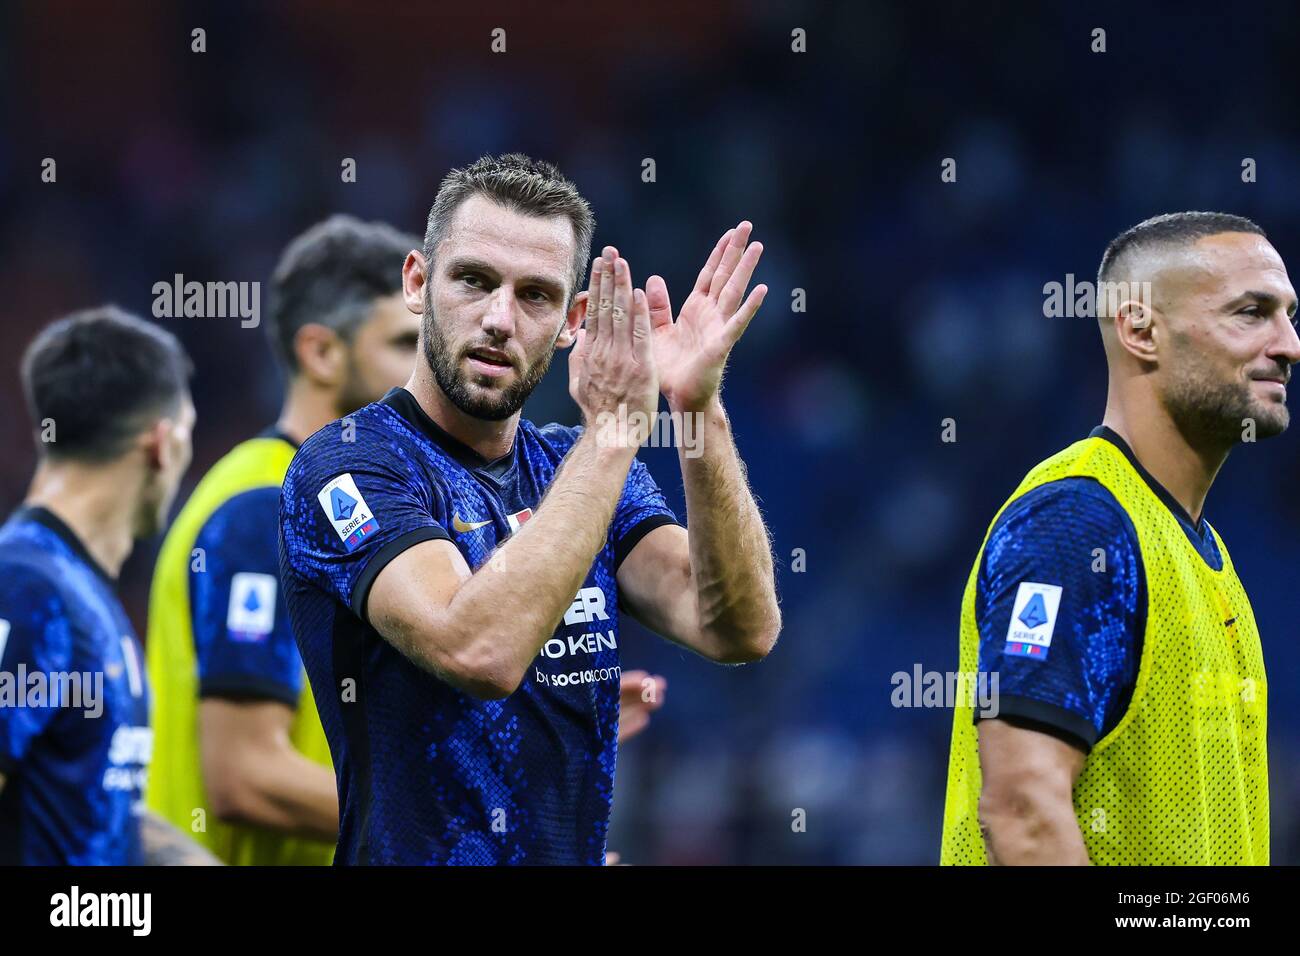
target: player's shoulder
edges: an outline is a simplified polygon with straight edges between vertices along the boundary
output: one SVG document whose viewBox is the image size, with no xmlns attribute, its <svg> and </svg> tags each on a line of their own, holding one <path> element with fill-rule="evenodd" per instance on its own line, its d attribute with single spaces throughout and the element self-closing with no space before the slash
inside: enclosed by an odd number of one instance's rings
<svg viewBox="0 0 1300 956">
<path fill-rule="evenodd" d="M 10 591 L 51 596 L 61 594 L 68 580 L 66 573 L 66 562 L 60 558 L 40 551 L 30 551 L 24 553 L 0 555 L 0 587 Z"/>
<path fill-rule="evenodd" d="M 1093 477 L 1068 476 L 1038 485 L 1011 501 L 1003 510 L 994 525 L 994 531 L 1005 529 L 1056 531 L 1062 529 L 1099 529 L 1109 527 L 1119 530 L 1130 530 L 1134 527 L 1125 510 L 1113 493 Z"/>
<path fill-rule="evenodd" d="M 70 566 L 60 566 L 60 562 L 33 560 L 31 555 L 15 556 L 0 556 L 0 656 L 6 643 L 35 642 L 57 656 L 71 654 L 78 634 L 82 632 L 92 600 L 78 590 L 80 579 Z"/>
<path fill-rule="evenodd" d="M 219 458 L 200 480 L 200 487 L 205 484 L 214 484 L 234 489 L 278 482 L 295 453 L 296 449 L 290 440 L 278 434 L 264 433 L 240 442 Z"/>
<path fill-rule="evenodd" d="M 295 459 L 301 458 L 306 454 L 320 454 L 338 446 L 356 445 L 367 440 L 382 439 L 400 433 L 401 416 L 385 401 L 381 400 L 367 405 L 320 428 L 302 444 Z"/>
<path fill-rule="evenodd" d="M 267 527 L 274 529 L 278 514 L 281 489 L 279 484 L 258 486 L 231 494 L 213 508 L 199 528 L 196 539 L 206 545 L 217 544 L 234 538 L 246 536 L 248 532 Z"/>
<path fill-rule="evenodd" d="M 1070 476 L 1037 486 L 1010 503 L 993 525 L 982 553 L 977 586 L 981 599 L 1015 591 L 1017 606 L 1035 588 L 1062 587 L 1078 601 L 1124 600 L 1133 610 L 1142 588 L 1142 554 L 1134 525 L 1111 491 L 1091 477 Z M 1097 574 L 1099 557 L 1113 573 Z"/>
<path fill-rule="evenodd" d="M 393 409 L 381 401 L 369 404 L 347 416 L 329 423 L 311 435 L 299 448 L 289 467 L 286 480 L 308 476 L 318 477 L 336 475 L 353 469 L 375 464 L 397 447 L 407 447 L 413 440 L 403 420 Z"/>
<path fill-rule="evenodd" d="M 6 542 L 0 539 L 0 595 L 6 616 L 20 609 L 34 616 L 58 617 L 64 614 L 75 603 L 74 586 L 77 576 L 69 561 L 61 555 L 37 546 L 35 541 L 28 542 L 29 546 L 21 550 L 3 547 Z"/>
<path fill-rule="evenodd" d="M 1054 566 L 1060 562 L 1073 566 L 1078 563 L 1080 553 L 1091 554 L 1096 547 L 1115 548 L 1138 554 L 1138 537 L 1132 521 L 1112 493 L 1094 478 L 1070 476 L 1037 486 L 1014 500 L 1002 511 L 991 528 L 984 551 L 984 571 L 991 574 L 996 568 L 1019 567 L 1028 562 L 1036 566 Z"/>
<path fill-rule="evenodd" d="M 558 423 L 549 423 L 541 426 L 525 419 L 521 419 L 520 428 L 532 441 L 555 450 L 562 458 L 577 441 L 583 432 L 583 426 L 571 426 Z"/>
<path fill-rule="evenodd" d="M 294 445 L 284 438 L 261 435 L 241 442 L 225 453 L 202 475 L 182 510 L 182 516 L 188 511 L 209 512 L 226 499 L 251 488 L 279 485 L 295 452 Z"/>
</svg>

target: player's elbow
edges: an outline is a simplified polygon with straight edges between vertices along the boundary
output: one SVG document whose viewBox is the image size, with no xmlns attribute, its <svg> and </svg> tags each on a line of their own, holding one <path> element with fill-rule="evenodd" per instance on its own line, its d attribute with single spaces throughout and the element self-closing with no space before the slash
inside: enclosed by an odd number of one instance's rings
<svg viewBox="0 0 1300 956">
<path fill-rule="evenodd" d="M 277 819 L 275 808 L 278 794 L 276 765 L 284 759 L 281 743 L 275 736 L 251 731 L 246 727 L 240 730 L 214 724 L 215 714 L 202 710 L 200 733 L 202 778 L 209 811 L 224 823 L 275 826 Z"/>
<path fill-rule="evenodd" d="M 981 790 L 978 805 L 978 819 L 981 831 L 987 834 L 1004 831 L 1013 825 L 1019 826 L 1031 821 L 1034 815 L 1033 808 L 1033 801 L 1020 791 L 1006 787 L 994 789 L 986 785 Z"/>
<path fill-rule="evenodd" d="M 781 618 L 779 609 L 774 605 L 767 613 L 743 625 L 712 629 L 703 645 L 716 649 L 711 656 L 718 664 L 744 664 L 757 662 L 768 656 L 776 645 L 781 629 Z"/>
<path fill-rule="evenodd" d="M 504 658 L 498 649 L 503 643 L 489 639 L 479 639 L 461 648 L 446 657 L 440 668 L 444 677 L 460 691 L 478 700 L 500 700 L 508 697 L 516 691 L 524 679 L 524 669 Z"/>
<path fill-rule="evenodd" d="M 1063 814 L 1044 793 L 1026 787 L 1007 785 L 991 787 L 987 785 L 982 789 L 978 806 L 978 820 L 991 860 L 1002 863 L 1048 862 L 1052 857 L 1051 850 L 1061 842 L 1063 824 L 1067 826 L 1074 824 L 1072 810 Z"/>
<path fill-rule="evenodd" d="M 458 689 L 472 698 L 482 701 L 506 699 L 514 693 L 522 682 L 522 678 L 513 680 L 507 676 L 491 672 L 479 671 L 468 673 L 462 673 L 457 682 Z"/>
<path fill-rule="evenodd" d="M 782 619 L 779 607 L 774 600 L 759 624 L 751 630 L 748 645 L 756 660 L 764 658 L 775 648 L 782 628 Z"/>
<path fill-rule="evenodd" d="M 249 775 L 241 771 L 239 763 L 232 762 L 205 775 L 205 787 L 210 811 L 224 824 L 262 824 L 261 814 L 257 811 L 262 802 L 257 789 Z"/>
<path fill-rule="evenodd" d="M 462 693 L 479 700 L 497 700 L 510 696 L 522 681 L 523 669 L 504 658 L 501 648 L 510 646 L 510 636 L 484 629 L 478 620 L 470 621 L 444 611 L 417 618 L 386 618 L 375 622 L 377 629 L 413 663 Z"/>
</svg>

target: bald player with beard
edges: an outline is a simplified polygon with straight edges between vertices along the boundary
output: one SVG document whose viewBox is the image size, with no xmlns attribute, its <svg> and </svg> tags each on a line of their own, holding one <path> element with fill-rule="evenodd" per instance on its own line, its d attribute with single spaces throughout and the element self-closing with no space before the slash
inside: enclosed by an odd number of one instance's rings
<svg viewBox="0 0 1300 956">
<path fill-rule="evenodd" d="M 944 864 L 1089 864 L 1190 865 L 1268 864 L 1269 846 L 1265 668 L 1253 613 L 1224 543 L 1203 515 L 1209 488 L 1231 449 L 1240 442 L 1279 434 L 1287 428 L 1286 387 L 1300 348 L 1294 323 L 1298 301 L 1282 260 L 1256 223 L 1228 214 L 1189 212 L 1158 216 L 1125 231 L 1108 246 L 1101 264 L 1098 287 L 1138 293 L 1097 298 L 1110 381 L 1103 423 L 1088 436 L 1034 468 L 995 517 L 968 581 L 961 614 L 960 669 L 1000 674 L 997 717 L 984 719 L 969 706 L 955 709 L 942 849 Z"/>
</svg>

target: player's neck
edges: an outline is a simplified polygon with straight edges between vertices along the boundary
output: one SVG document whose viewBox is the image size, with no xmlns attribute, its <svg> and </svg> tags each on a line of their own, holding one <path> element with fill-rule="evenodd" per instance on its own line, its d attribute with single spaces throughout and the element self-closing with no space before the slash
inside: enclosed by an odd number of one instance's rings
<svg viewBox="0 0 1300 956">
<path fill-rule="evenodd" d="M 1192 444 L 1163 410 L 1150 414 L 1135 415 L 1127 414 L 1119 403 L 1109 402 L 1102 422 L 1127 442 L 1135 457 L 1155 480 L 1185 509 L 1194 522 L 1199 522 L 1208 492 L 1230 449 L 1225 447 L 1203 448 Z"/>
<path fill-rule="evenodd" d="M 432 375 L 417 368 L 405 387 L 415 398 L 423 410 L 435 424 L 488 461 L 492 461 L 507 455 L 512 449 L 520 415 L 519 411 L 506 419 L 498 421 L 486 420 L 468 415 L 451 401 L 433 379 Z"/>
<path fill-rule="evenodd" d="M 333 390 L 320 387 L 299 375 L 291 379 L 280 415 L 277 421 L 277 429 L 299 446 L 315 432 L 341 417 L 337 405 L 337 395 Z"/>
<path fill-rule="evenodd" d="M 68 462 L 56 463 L 45 461 L 38 466 L 24 503 L 29 506 L 41 507 L 52 513 L 70 529 L 93 559 L 111 577 L 117 577 L 134 544 L 135 496 L 131 491 L 138 483 L 118 465 L 96 466 Z"/>
</svg>

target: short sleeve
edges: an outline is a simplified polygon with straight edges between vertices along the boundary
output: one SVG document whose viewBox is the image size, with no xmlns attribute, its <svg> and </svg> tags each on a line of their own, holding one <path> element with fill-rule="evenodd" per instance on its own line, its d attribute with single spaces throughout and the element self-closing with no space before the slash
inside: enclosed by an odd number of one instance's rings
<svg viewBox="0 0 1300 956">
<path fill-rule="evenodd" d="M 446 505 L 443 497 L 399 438 L 370 422 L 356 424 L 353 440 L 345 440 L 339 430 L 331 425 L 308 440 L 291 464 L 281 492 L 280 523 L 283 569 L 338 599 L 362 618 L 370 585 L 386 564 L 414 545 L 432 539 L 451 539 L 446 529 Z"/>
<path fill-rule="evenodd" d="M 17 699 L 17 695 L 27 693 L 29 675 L 65 673 L 73 670 L 73 635 L 62 597 L 54 583 L 30 569 L 9 567 L 0 569 L 0 679 L 12 682 L 3 694 L 14 697 L 0 706 L 0 772 L 10 773 L 23 762 L 35 739 L 46 729 L 64 702 L 51 698 L 36 703 Z"/>
<path fill-rule="evenodd" d="M 1014 717 L 1059 736 L 1086 751 L 1122 718 L 1136 682 L 1146 610 L 1144 576 L 1135 528 L 1114 497 L 1093 479 L 1071 478 L 1041 486 L 1014 502 L 993 526 L 977 581 L 976 616 L 980 634 L 979 671 L 998 676 L 998 717 Z"/>
<path fill-rule="evenodd" d="M 195 544 L 205 555 L 204 564 L 190 570 L 189 587 L 200 696 L 245 699 L 273 699 L 295 707 L 302 688 L 302 664 L 289 621 L 279 580 L 277 526 L 280 487 L 270 486 L 236 494 L 213 512 L 198 533 Z"/>
<path fill-rule="evenodd" d="M 612 522 L 611 533 L 615 550 L 615 569 L 619 566 L 640 540 L 651 531 L 660 526 L 679 523 L 662 492 L 644 464 L 638 459 L 634 459 Z"/>
</svg>

